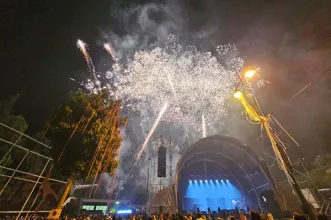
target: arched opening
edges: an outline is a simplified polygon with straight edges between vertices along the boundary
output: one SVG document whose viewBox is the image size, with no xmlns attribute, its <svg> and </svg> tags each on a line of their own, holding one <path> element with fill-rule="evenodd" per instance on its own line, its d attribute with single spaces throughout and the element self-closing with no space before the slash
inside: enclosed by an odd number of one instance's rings
<svg viewBox="0 0 331 220">
<path fill-rule="evenodd" d="M 216 211 L 215 207 L 223 209 L 246 208 L 255 209 L 263 211 L 264 208 L 261 203 L 260 197 L 260 193 L 265 190 L 273 190 L 274 186 L 272 178 L 264 160 L 251 148 L 234 138 L 224 136 L 216 135 L 207 138 L 203 138 L 186 149 L 178 163 L 177 162 L 175 181 L 175 195 L 176 205 L 179 210 L 184 210 L 189 211 L 197 208 L 207 210 L 209 207 L 212 211 Z"/>
</svg>

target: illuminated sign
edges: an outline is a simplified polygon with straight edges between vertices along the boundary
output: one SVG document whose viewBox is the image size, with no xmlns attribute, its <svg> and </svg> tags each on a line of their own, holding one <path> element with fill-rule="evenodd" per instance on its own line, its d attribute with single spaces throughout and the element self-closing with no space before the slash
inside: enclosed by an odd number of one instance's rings
<svg viewBox="0 0 331 220">
<path fill-rule="evenodd" d="M 132 210 L 119 210 L 118 209 L 117 214 L 132 214 Z"/>
</svg>

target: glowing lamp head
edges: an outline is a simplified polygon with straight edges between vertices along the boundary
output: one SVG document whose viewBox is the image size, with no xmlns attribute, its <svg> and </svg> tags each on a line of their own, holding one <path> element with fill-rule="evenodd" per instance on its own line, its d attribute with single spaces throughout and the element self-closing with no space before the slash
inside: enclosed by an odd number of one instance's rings
<svg viewBox="0 0 331 220">
<path fill-rule="evenodd" d="M 243 95 L 241 91 L 237 90 L 239 91 L 235 91 L 234 96 L 235 98 L 240 99 L 242 96 Z"/>
<path fill-rule="evenodd" d="M 245 78 L 249 79 L 254 77 L 256 70 L 249 70 L 244 73 Z"/>
</svg>

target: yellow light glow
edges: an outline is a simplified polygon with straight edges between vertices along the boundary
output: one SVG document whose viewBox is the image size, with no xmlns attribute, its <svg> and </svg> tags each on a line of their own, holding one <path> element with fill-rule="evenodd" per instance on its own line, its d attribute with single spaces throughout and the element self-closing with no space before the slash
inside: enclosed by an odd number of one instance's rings
<svg viewBox="0 0 331 220">
<path fill-rule="evenodd" d="M 247 78 L 251 78 L 254 77 L 256 70 L 250 70 L 246 71 L 244 75 L 246 79 Z"/>
<path fill-rule="evenodd" d="M 238 99 L 242 97 L 242 95 L 243 95 L 241 91 L 237 91 L 234 93 L 234 97 Z"/>
</svg>

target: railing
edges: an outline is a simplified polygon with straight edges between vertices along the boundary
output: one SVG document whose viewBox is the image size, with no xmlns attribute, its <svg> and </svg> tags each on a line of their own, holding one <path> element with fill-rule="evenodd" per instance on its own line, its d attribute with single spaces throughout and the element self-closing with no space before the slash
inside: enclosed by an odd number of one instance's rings
<svg viewBox="0 0 331 220">
<path fill-rule="evenodd" d="M 49 155 L 49 151 L 51 147 L 7 125 L 0 123 L 0 197 L 2 201 L 6 201 L 7 204 L 0 205 L 0 214 L 17 214 L 16 220 L 23 214 L 26 214 L 24 219 L 26 219 L 29 213 L 36 212 L 31 209 L 33 209 L 37 201 L 40 194 L 39 191 L 43 185 L 43 182 L 46 177 L 46 174 L 50 172 L 53 166 L 53 160 Z M 14 205 L 11 207 L 15 209 L 20 209 L 19 211 L 9 210 L 3 210 L 10 207 L 10 202 L 15 201 L 15 193 L 17 194 L 20 200 L 24 202 L 24 204 Z M 66 184 L 66 182 L 52 178 L 48 178 L 50 181 L 62 184 Z M 9 187 L 12 186 L 16 187 L 23 183 L 23 186 L 14 191 Z M 50 211 L 37 211 L 41 213 L 46 213 Z M 37 207 L 41 204 L 40 202 Z"/>
</svg>

